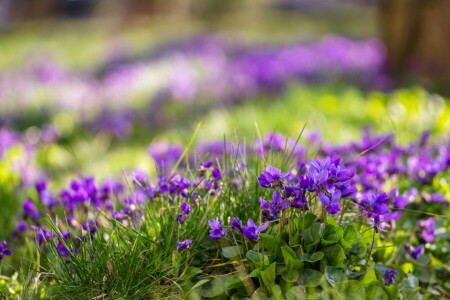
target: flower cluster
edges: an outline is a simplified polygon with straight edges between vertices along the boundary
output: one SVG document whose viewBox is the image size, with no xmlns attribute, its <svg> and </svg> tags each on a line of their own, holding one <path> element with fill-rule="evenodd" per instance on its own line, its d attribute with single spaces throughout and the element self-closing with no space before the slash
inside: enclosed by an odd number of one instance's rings
<svg viewBox="0 0 450 300">
<path fill-rule="evenodd" d="M 389 86 L 389 77 L 382 71 L 386 55 L 382 44 L 376 40 L 357 41 L 337 36 L 330 36 L 313 43 L 301 43 L 257 49 L 243 45 L 228 43 L 214 36 L 201 36 L 176 44 L 165 45 L 148 53 L 145 57 L 132 61 L 124 57 L 110 60 L 93 73 L 81 73 L 67 68 L 46 57 L 29 60 L 18 68 L 2 72 L 0 79 L 0 112 L 7 112 L 0 116 L 6 123 L 14 123 L 28 117 L 27 115 L 44 94 L 46 101 L 41 103 L 42 119 L 47 120 L 59 112 L 65 112 L 74 117 L 74 121 L 95 132 L 109 132 L 119 137 L 124 137 L 131 133 L 133 119 L 141 120 L 140 124 L 159 125 L 166 119 L 162 113 L 164 104 L 174 98 L 187 109 L 197 99 L 212 99 L 225 104 L 248 99 L 262 92 L 277 92 L 292 81 L 313 82 L 324 82 L 342 78 L 367 86 L 384 87 Z"/>
<path fill-rule="evenodd" d="M 13 252 L 7 250 L 8 244 L 6 241 L 2 241 L 4 242 L 0 243 L 0 261 L 3 260 L 4 260 L 4 256 L 8 256 L 13 255 Z"/>
</svg>

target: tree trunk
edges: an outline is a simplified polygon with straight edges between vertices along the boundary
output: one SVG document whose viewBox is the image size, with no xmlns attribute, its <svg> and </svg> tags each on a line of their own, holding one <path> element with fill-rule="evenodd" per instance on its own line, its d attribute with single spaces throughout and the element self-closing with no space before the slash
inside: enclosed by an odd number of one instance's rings
<svg viewBox="0 0 450 300">
<path fill-rule="evenodd" d="M 389 69 L 392 75 L 396 78 L 400 78 L 406 75 L 413 75 L 430 82 L 439 82 L 448 86 L 450 85 L 450 0 L 380 0 L 381 35 L 386 45 L 390 61 Z"/>
</svg>

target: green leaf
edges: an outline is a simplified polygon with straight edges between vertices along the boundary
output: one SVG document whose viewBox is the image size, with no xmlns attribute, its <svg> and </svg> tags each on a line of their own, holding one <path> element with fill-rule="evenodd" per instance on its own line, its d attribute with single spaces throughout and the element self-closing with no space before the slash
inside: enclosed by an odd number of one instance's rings
<svg viewBox="0 0 450 300">
<path fill-rule="evenodd" d="M 337 283 L 345 281 L 349 280 L 348 279 L 344 272 L 334 267 L 330 266 L 326 266 L 325 269 L 325 277 L 330 284 L 331 286 L 335 287 Z"/>
<path fill-rule="evenodd" d="M 202 291 L 202 295 L 207 298 L 212 298 L 217 297 L 225 293 L 225 288 L 224 281 L 223 277 L 219 277 L 205 284 L 204 285 Z"/>
<path fill-rule="evenodd" d="M 296 282 L 299 276 L 299 272 L 297 270 L 291 269 L 287 269 L 283 271 L 282 276 L 283 280 L 285 280 L 287 282 Z"/>
<path fill-rule="evenodd" d="M 215 278 L 215 279 L 204 284 L 202 292 L 202 295 L 207 298 L 213 298 L 218 297 L 224 294 L 229 290 L 241 287 L 244 285 L 237 275 L 226 275 L 228 276 L 223 276 Z"/>
<path fill-rule="evenodd" d="M 337 283 L 336 284 L 337 291 L 339 295 L 347 300 L 364 300 L 366 299 L 364 287 L 357 281 L 353 280 L 348 280 L 350 281 L 345 281 Z"/>
<path fill-rule="evenodd" d="M 226 247 L 222 248 L 222 254 L 223 256 L 232 260 L 239 260 L 241 255 L 242 254 L 244 253 L 242 247 L 238 246 L 229 246 L 231 247 Z"/>
<path fill-rule="evenodd" d="M 199 268 L 194 267 L 190 266 L 184 273 L 182 277 L 183 280 L 188 280 L 202 273 L 203 271 Z"/>
<path fill-rule="evenodd" d="M 341 238 L 343 233 L 342 229 L 338 230 L 337 230 L 332 226 L 328 224 L 326 224 L 325 230 L 323 236 L 321 240 L 321 244 L 322 246 L 326 246 L 334 244 L 340 241 Z"/>
<path fill-rule="evenodd" d="M 343 235 L 341 239 L 340 243 L 345 251 L 348 252 L 354 244 L 356 244 L 358 239 L 357 230 L 353 224 L 348 224 L 350 225 L 345 226 Z"/>
<path fill-rule="evenodd" d="M 262 233 L 261 236 L 261 242 L 265 248 L 267 248 L 271 253 L 270 259 L 272 259 L 272 260 L 277 258 L 281 250 L 281 245 L 282 247 L 285 243 L 277 236 L 273 236 L 266 233 Z"/>
<path fill-rule="evenodd" d="M 276 262 L 274 262 L 268 267 L 264 270 L 260 272 L 261 276 L 261 277 L 266 288 L 270 290 L 275 281 L 276 273 Z"/>
<path fill-rule="evenodd" d="M 272 299 L 277 300 L 284 300 L 283 294 L 281 289 L 279 285 L 273 285 L 271 290 L 272 294 Z"/>
<path fill-rule="evenodd" d="M 399 286 L 399 291 L 400 293 L 403 297 L 403 299 L 414 300 L 419 299 L 419 297 L 418 293 L 420 288 L 419 285 L 419 280 L 415 276 L 410 273 L 408 273 L 407 277 L 403 279 Z"/>
<path fill-rule="evenodd" d="M 309 262 L 313 263 L 318 261 L 322 259 L 324 257 L 324 253 L 320 251 L 319 251 L 317 252 L 316 252 L 311 255 L 308 253 L 304 253 L 301 257 L 300 259 L 303 261 Z"/>
<path fill-rule="evenodd" d="M 269 259 L 267 255 L 261 254 L 257 252 L 251 250 L 246 253 L 246 256 L 249 261 L 250 261 L 254 263 L 254 265 L 258 268 L 262 268 L 269 265 Z"/>
<path fill-rule="evenodd" d="M 300 273 L 300 276 L 298 280 L 300 285 L 302 285 L 306 287 L 316 287 L 321 284 L 323 278 L 322 273 L 316 270 L 312 269 L 305 269 L 304 271 Z"/>
<path fill-rule="evenodd" d="M 363 277 L 360 279 L 360 283 L 365 287 L 367 287 L 373 284 L 378 281 L 374 268 L 373 263 L 367 270 Z"/>
<path fill-rule="evenodd" d="M 320 242 L 321 239 L 325 229 L 325 224 L 321 223 L 314 223 L 312 226 L 305 230 L 305 245 L 308 246 L 314 245 Z"/>
<path fill-rule="evenodd" d="M 286 292 L 286 300 L 302 300 L 306 298 L 306 292 L 304 287 L 300 286 L 295 286 L 291 288 Z"/>
<path fill-rule="evenodd" d="M 389 300 L 389 298 L 384 289 L 378 286 L 374 285 L 369 288 L 366 289 L 366 299 L 369 300 Z"/>
<path fill-rule="evenodd" d="M 297 255 L 296 254 L 291 248 L 287 246 L 284 246 L 281 248 L 284 260 L 285 263 L 288 269 L 299 270 L 303 268 L 303 263 L 301 260 L 297 259 Z"/>
<path fill-rule="evenodd" d="M 308 228 L 316 221 L 317 217 L 317 216 L 311 213 L 307 213 L 305 216 L 298 218 L 295 219 L 294 223 L 298 231 L 302 231 Z"/>
<path fill-rule="evenodd" d="M 261 287 L 257 289 L 256 290 L 253 294 L 251 298 L 251 299 L 260 300 L 265 300 L 270 298 L 268 296 L 262 287 Z"/>
<path fill-rule="evenodd" d="M 256 278 L 260 276 L 260 269 L 255 269 L 247 276 L 249 277 Z"/>
<path fill-rule="evenodd" d="M 340 268 L 344 268 L 344 261 L 346 257 L 343 249 L 340 245 L 336 244 L 335 245 L 329 246 L 323 249 L 327 262 L 328 265 L 333 266 Z"/>
<path fill-rule="evenodd" d="M 198 288 L 210 281 L 209 279 L 204 279 L 202 280 L 201 280 L 194 285 L 192 287 L 186 294 L 187 297 L 192 291 L 193 291 Z"/>
<path fill-rule="evenodd" d="M 238 275 L 230 275 L 228 276 L 223 276 L 224 280 L 224 284 L 226 288 L 226 290 L 229 290 L 241 287 L 243 284 L 241 280 Z"/>
</svg>

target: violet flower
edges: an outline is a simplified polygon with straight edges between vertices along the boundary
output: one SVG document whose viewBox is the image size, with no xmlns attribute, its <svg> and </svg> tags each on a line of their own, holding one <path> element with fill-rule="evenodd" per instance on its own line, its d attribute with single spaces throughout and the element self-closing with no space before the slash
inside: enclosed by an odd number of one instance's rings
<svg viewBox="0 0 450 300">
<path fill-rule="evenodd" d="M 283 185 L 282 180 L 288 176 L 290 172 L 282 173 L 278 168 L 271 166 L 267 166 L 264 173 L 260 175 L 259 174 L 258 181 L 260 185 L 260 186 L 265 188 L 282 187 Z"/>
<path fill-rule="evenodd" d="M 209 232 L 211 239 L 219 239 L 223 237 L 226 233 L 222 226 L 222 225 L 219 221 L 213 220 L 209 220 L 208 223 L 211 228 L 211 229 Z"/>
<path fill-rule="evenodd" d="M 183 202 L 180 207 L 182 212 L 182 213 L 177 216 L 176 221 L 181 224 L 182 224 L 186 221 L 187 217 L 190 213 L 190 206 L 187 202 Z"/>
<path fill-rule="evenodd" d="M 427 219 L 419 222 L 419 227 L 423 230 L 422 233 L 422 237 L 426 242 L 430 243 L 434 241 L 435 239 L 435 232 L 434 228 L 435 226 L 435 222 L 434 218 L 431 217 Z"/>
<path fill-rule="evenodd" d="M 390 213 L 390 209 L 387 205 L 388 198 L 386 193 L 379 194 L 378 192 L 374 192 L 376 193 L 372 193 L 367 197 L 363 199 L 362 199 L 360 203 L 363 208 L 362 212 L 368 216 L 368 217 L 372 217 L 376 216 L 383 215 Z"/>
<path fill-rule="evenodd" d="M 181 241 L 177 241 L 177 249 L 185 249 L 189 250 L 190 248 L 189 244 L 193 243 L 194 241 L 195 240 L 186 239 L 185 240 L 180 242 Z"/>
<path fill-rule="evenodd" d="M 252 219 L 248 219 L 247 224 L 247 226 L 243 226 L 242 231 L 243 235 L 249 239 L 258 240 L 260 239 L 260 233 L 265 230 L 266 230 L 269 224 L 269 222 L 267 221 L 260 226 L 259 227 L 257 226 L 256 225 Z"/>
<path fill-rule="evenodd" d="M 389 268 L 385 268 L 382 273 L 382 277 L 385 282 L 386 287 L 387 286 L 391 286 L 390 285 L 395 283 L 395 277 L 398 272 L 397 270 Z"/>
<path fill-rule="evenodd" d="M 279 213 L 284 209 L 290 207 L 290 202 L 287 200 L 283 199 L 281 193 L 277 190 L 276 189 L 273 193 L 272 198 L 273 199 L 270 203 L 260 197 L 259 201 L 260 201 L 263 216 L 268 220 L 273 220 L 277 218 Z"/>
<path fill-rule="evenodd" d="M 237 220 L 239 219 L 233 218 L 232 219 L 230 223 L 231 228 L 234 230 L 242 232 L 242 228 L 243 229 L 241 221 Z"/>
<path fill-rule="evenodd" d="M 326 208 L 327 212 L 334 215 L 338 213 L 341 209 L 339 202 L 341 198 L 341 191 L 337 190 L 332 190 L 327 192 L 329 194 L 320 192 L 318 196 L 321 202 Z"/>
<path fill-rule="evenodd" d="M 4 242 L 0 243 L 0 261 L 4 260 L 5 255 L 6 256 L 10 256 L 14 253 L 6 249 L 8 247 L 8 243 L 6 241 L 2 241 Z"/>
<path fill-rule="evenodd" d="M 424 253 L 424 246 L 422 245 L 417 246 L 419 247 L 413 247 L 412 245 L 406 244 L 405 243 L 404 247 L 409 254 L 414 260 L 418 260 L 420 256 Z"/>
</svg>

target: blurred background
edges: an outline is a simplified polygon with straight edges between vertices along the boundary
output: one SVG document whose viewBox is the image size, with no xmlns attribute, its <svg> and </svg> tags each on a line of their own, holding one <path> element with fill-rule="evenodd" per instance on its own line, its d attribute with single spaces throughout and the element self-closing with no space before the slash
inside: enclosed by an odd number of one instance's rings
<svg viewBox="0 0 450 300">
<path fill-rule="evenodd" d="M 446 98 L 450 90 L 450 2 L 446 0 L 274 0 L 251 1 L 174 0 L 0 0 L 0 159 L 0 178 L 4 183 L 15 177 L 19 185 L 30 185 L 43 176 L 57 178 L 62 182 L 71 176 L 94 175 L 104 178 L 118 175 L 126 169 L 140 168 L 151 172 L 158 157 L 170 150 L 171 145 L 186 145 L 199 121 L 202 125 L 197 141 L 213 141 L 238 136 L 252 138 L 275 130 L 294 137 L 306 123 L 310 135 L 319 134 L 331 142 L 342 143 L 360 137 L 364 128 L 393 133 L 405 144 L 425 131 L 432 131 L 436 136 L 449 134 L 449 109 Z"/>
<path fill-rule="evenodd" d="M 153 46 L 202 34 L 215 34 L 244 43 L 283 43 L 317 39 L 329 34 L 339 34 L 357 38 L 378 38 L 385 44 L 389 61 L 386 71 L 397 80 L 403 79 L 416 80 L 430 88 L 444 88 L 449 85 L 450 71 L 450 23 L 449 18 L 450 4 L 444 0 L 336 0 L 273 0 L 255 1 L 175 0 L 171 1 L 153 0 L 0 0 L 0 18 L 2 57 L 2 67 L 19 63 L 25 55 L 37 50 L 46 50 L 61 57 L 68 65 L 77 69 L 93 68 L 105 62 L 106 56 L 118 55 L 126 51 L 128 55 L 143 55 Z"/>
</svg>

